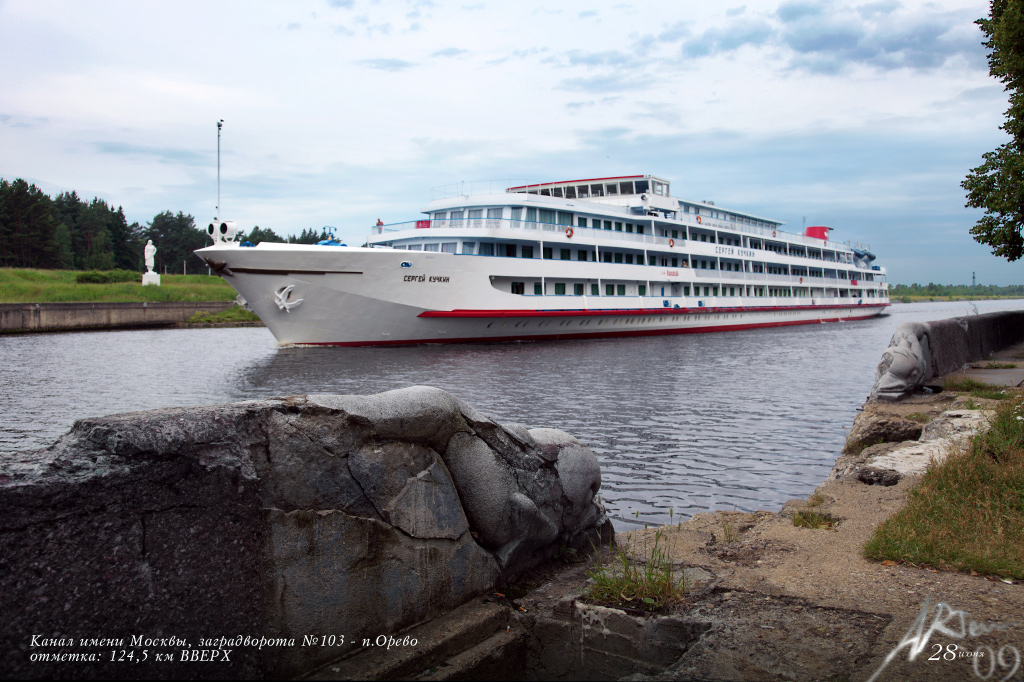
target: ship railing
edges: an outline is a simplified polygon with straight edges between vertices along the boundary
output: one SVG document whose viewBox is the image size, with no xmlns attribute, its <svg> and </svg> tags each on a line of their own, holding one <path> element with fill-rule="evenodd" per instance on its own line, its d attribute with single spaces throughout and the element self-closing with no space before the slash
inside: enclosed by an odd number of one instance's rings
<svg viewBox="0 0 1024 682">
<path fill-rule="evenodd" d="M 577 239 L 599 239 L 632 242 L 638 244 L 655 245 L 668 247 L 671 243 L 678 248 L 686 244 L 686 239 L 672 239 L 651 234 L 599 229 L 562 224 L 546 223 L 522 220 L 486 218 L 467 218 L 465 219 L 428 219 L 376 226 L 371 230 L 375 234 L 383 234 L 422 229 L 486 229 L 523 231 L 524 235 L 528 232 L 548 233 L 552 236 L 558 236 L 571 239 L 568 235 L 569 229 Z M 530 239 L 545 240 L 544 234 L 530 235 Z"/>
<path fill-rule="evenodd" d="M 575 226 L 522 220 L 489 218 L 466 218 L 464 219 L 427 219 L 389 224 L 372 228 L 372 234 L 382 234 L 414 229 L 439 228 L 535 230 L 540 232 L 563 233 L 570 227 L 581 237 L 606 239 L 669 246 L 669 237 Z M 744 225 L 740 226 L 723 221 L 717 221 L 731 229 L 742 227 L 749 228 L 740 231 L 752 231 L 757 230 L 771 234 L 771 230 Z M 822 240 L 786 233 L 787 238 L 799 238 L 821 249 L 823 244 Z M 852 259 L 840 258 L 835 260 L 820 258 L 826 262 L 834 262 L 842 264 L 851 264 Z M 771 249 L 762 249 L 785 255 L 818 259 L 814 256 L 801 256 Z M 672 240 L 676 246 L 683 246 L 686 241 L 683 237 Z M 716 221 L 707 220 L 699 227 L 715 227 L 707 223 Z"/>
<path fill-rule="evenodd" d="M 690 226 L 697 228 L 726 230 L 736 232 L 740 232 L 768 239 L 782 240 L 791 243 L 795 242 L 821 249 L 836 249 L 847 245 L 838 242 L 831 242 L 816 238 L 789 232 L 776 228 L 768 228 L 704 216 L 700 216 L 701 220 L 698 224 L 696 214 L 680 214 L 683 222 Z"/>
<path fill-rule="evenodd" d="M 484 194 L 505 194 L 508 188 L 528 184 L 528 180 L 518 179 L 506 179 L 502 180 L 488 180 L 452 183 L 431 188 L 431 200 L 454 198 L 461 196 L 465 197 Z"/>
<path fill-rule="evenodd" d="M 757 273 L 711 269 L 695 268 L 692 271 L 696 279 L 740 281 L 778 285 L 792 285 L 836 287 L 840 286 L 847 287 L 852 286 L 850 280 L 804 275 L 790 275 L 770 273 Z M 878 282 L 869 280 L 857 280 L 859 284 L 867 282 L 874 284 Z"/>
</svg>

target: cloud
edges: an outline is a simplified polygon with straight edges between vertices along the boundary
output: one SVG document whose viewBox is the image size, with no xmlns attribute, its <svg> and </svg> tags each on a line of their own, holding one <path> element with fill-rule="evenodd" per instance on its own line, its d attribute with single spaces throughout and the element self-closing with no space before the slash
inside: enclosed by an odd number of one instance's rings
<svg viewBox="0 0 1024 682">
<path fill-rule="evenodd" d="M 731 17 L 736 16 L 742 15 L 746 10 L 746 4 L 736 8 L 731 8 L 726 10 L 726 15 Z"/>
<path fill-rule="evenodd" d="M 579 50 L 573 50 L 566 53 L 569 63 L 574 66 L 582 65 L 592 67 L 602 66 L 607 67 L 626 67 L 633 68 L 641 65 L 640 61 L 634 56 L 615 50 L 610 50 L 598 52 L 586 52 Z"/>
<path fill-rule="evenodd" d="M 879 1 L 870 3 L 857 7 L 857 11 L 865 18 L 872 18 L 882 14 L 887 15 L 892 13 L 903 6 L 896 0 L 881 0 Z"/>
<path fill-rule="evenodd" d="M 589 18 L 598 16 L 596 10 L 587 10 L 579 13 L 578 17 L 582 19 Z"/>
<path fill-rule="evenodd" d="M 49 122 L 49 119 L 45 117 L 37 117 L 15 116 L 7 114 L 0 114 L 0 124 L 14 128 L 32 128 Z"/>
<path fill-rule="evenodd" d="M 377 58 L 373 59 L 369 59 L 356 62 L 361 65 L 380 70 L 395 72 L 401 71 L 416 66 L 414 63 L 408 62 L 400 59 L 390 58 Z"/>
<path fill-rule="evenodd" d="M 590 77 L 571 78 L 562 80 L 558 87 L 563 90 L 599 93 L 620 92 L 641 89 L 647 87 L 653 83 L 653 77 L 640 73 L 626 72 L 628 73 L 613 73 Z"/>
<path fill-rule="evenodd" d="M 154 159 L 160 163 L 177 164 L 189 166 L 207 166 L 210 162 L 208 154 L 200 153 L 185 149 L 166 147 L 153 147 L 133 144 L 116 141 L 99 141 L 92 144 L 98 153 L 130 157 L 144 157 Z"/>
<path fill-rule="evenodd" d="M 951 58 L 961 55 L 974 62 L 984 56 L 978 40 L 972 40 L 951 31 L 965 18 L 958 13 L 947 13 L 940 15 L 928 14 L 904 17 L 897 21 L 887 18 L 876 25 L 863 20 L 857 15 L 831 16 L 808 16 L 787 26 L 780 39 L 798 54 L 792 64 L 798 68 L 835 73 L 852 64 L 862 64 L 881 70 L 905 68 L 932 69 L 941 67 Z"/>
<path fill-rule="evenodd" d="M 741 19 L 724 29 L 712 28 L 705 31 L 699 36 L 683 43 L 682 52 L 684 56 L 693 58 L 734 51 L 746 45 L 760 46 L 768 42 L 774 37 L 776 31 L 768 22 L 762 19 Z"/>
<path fill-rule="evenodd" d="M 809 16 L 817 16 L 823 13 L 822 6 L 817 3 L 811 2 L 792 2 L 781 4 L 775 13 L 783 23 L 789 23 L 797 21 Z"/>
<path fill-rule="evenodd" d="M 969 9 L 945 12 L 925 11 L 903 11 L 898 0 L 880 0 L 856 7 L 800 0 L 781 4 L 775 12 L 759 16 L 729 11 L 727 20 L 721 25 L 711 27 L 690 38 L 684 23 L 680 22 L 666 29 L 658 38 L 665 41 L 682 40 L 682 56 L 692 59 L 711 57 L 736 51 L 745 46 L 778 46 L 792 51 L 787 68 L 823 73 L 839 73 L 854 65 L 866 66 L 879 70 L 909 68 L 922 70 L 941 68 L 951 59 L 963 58 L 980 66 L 984 57 L 978 38 L 961 29 L 974 21 Z"/>
<path fill-rule="evenodd" d="M 327 4 L 331 6 L 336 8 L 351 9 L 354 7 L 354 0 L 327 0 Z"/>
<path fill-rule="evenodd" d="M 690 35 L 692 32 L 689 26 L 690 22 L 683 21 L 679 21 L 670 26 L 657 35 L 657 40 L 665 42 L 675 42 Z"/>
<path fill-rule="evenodd" d="M 451 47 L 450 47 L 435 51 L 432 55 L 434 57 L 453 57 L 468 53 L 468 50 Z"/>
<path fill-rule="evenodd" d="M 297 30 L 301 28 L 301 24 L 295 22 L 291 22 L 293 23 L 289 23 L 286 27 L 286 30 L 292 31 L 293 30 Z"/>
</svg>

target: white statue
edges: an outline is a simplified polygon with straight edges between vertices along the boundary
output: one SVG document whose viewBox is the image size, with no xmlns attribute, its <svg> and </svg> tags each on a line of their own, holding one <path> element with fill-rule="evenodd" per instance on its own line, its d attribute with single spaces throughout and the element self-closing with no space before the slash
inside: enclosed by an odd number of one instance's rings
<svg viewBox="0 0 1024 682">
<path fill-rule="evenodd" d="M 153 244 L 150 238 L 144 248 L 144 256 L 148 274 L 152 273 L 155 266 L 155 254 L 157 249 Z"/>
<path fill-rule="evenodd" d="M 160 275 L 154 271 L 155 263 L 155 254 L 157 249 L 150 238 L 144 248 L 144 256 L 147 272 L 143 273 L 142 286 L 151 285 L 160 286 Z"/>
</svg>

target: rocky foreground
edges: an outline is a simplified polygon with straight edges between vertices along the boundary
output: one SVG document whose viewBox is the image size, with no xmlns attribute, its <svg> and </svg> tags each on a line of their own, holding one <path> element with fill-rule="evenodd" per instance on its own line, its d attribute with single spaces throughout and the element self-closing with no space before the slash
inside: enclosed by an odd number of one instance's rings
<svg viewBox="0 0 1024 682">
<path fill-rule="evenodd" d="M 0 651 L 0 677 L 248 678 L 297 676 L 365 645 L 446 612 L 503 584 L 550 557 L 609 541 L 612 530 L 597 499 L 601 473 L 593 453 L 564 431 L 498 423 L 439 388 L 414 387 L 371 396 L 309 395 L 217 406 L 159 410 L 83 420 L 49 449 L 4 460 L 0 466 Z"/>
</svg>

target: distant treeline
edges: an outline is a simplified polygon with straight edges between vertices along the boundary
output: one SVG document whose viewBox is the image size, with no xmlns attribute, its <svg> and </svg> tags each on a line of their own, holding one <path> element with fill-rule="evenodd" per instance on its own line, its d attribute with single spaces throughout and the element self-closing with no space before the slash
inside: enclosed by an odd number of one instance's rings
<svg viewBox="0 0 1024 682">
<path fill-rule="evenodd" d="M 894 298 L 905 296 L 932 297 L 949 297 L 953 296 L 966 298 L 988 296 L 1024 297 L 1024 285 L 997 286 L 993 285 L 945 285 L 930 283 L 926 285 L 914 284 L 909 285 L 897 284 L 890 290 L 890 297 Z"/>
<path fill-rule="evenodd" d="M 197 228 L 191 215 L 167 211 L 157 214 L 148 224 L 128 223 L 121 207 L 115 209 L 101 199 L 83 200 L 74 191 L 58 193 L 53 199 L 21 178 L 11 181 L 0 179 L 0 267 L 53 269 L 102 270 L 124 269 L 140 272 L 145 271 L 143 249 L 150 238 L 157 247 L 155 270 L 159 272 L 198 274 L 205 273 L 207 267 L 191 252 L 212 243 L 205 230 Z M 314 243 L 328 237 L 323 231 L 304 230 L 299 237 L 286 240 L 269 229 L 256 226 L 249 233 L 241 232 L 237 240 L 306 243 Z"/>
</svg>

